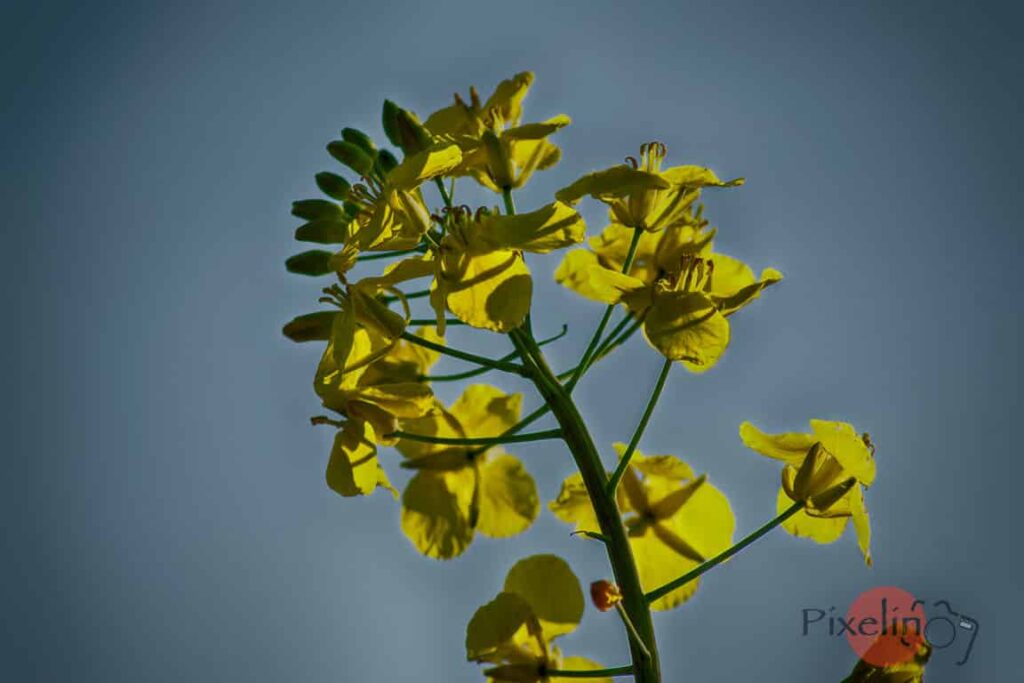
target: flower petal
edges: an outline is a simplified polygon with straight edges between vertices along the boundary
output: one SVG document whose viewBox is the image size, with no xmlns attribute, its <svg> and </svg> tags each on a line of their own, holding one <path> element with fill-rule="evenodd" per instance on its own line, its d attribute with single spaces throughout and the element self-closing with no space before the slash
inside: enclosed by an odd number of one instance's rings
<svg viewBox="0 0 1024 683">
<path fill-rule="evenodd" d="M 864 556 L 867 565 L 871 566 L 873 561 L 870 549 L 870 541 L 871 535 L 870 522 L 863 495 L 863 489 L 859 486 L 854 486 L 849 495 L 851 517 L 856 534 L 859 548 Z"/>
<path fill-rule="evenodd" d="M 555 555 L 543 554 L 529 557 L 519 561 L 509 571 L 505 581 L 504 590 L 518 595 L 528 602 L 540 622 L 545 638 L 550 641 L 554 637 L 574 631 L 582 618 L 584 607 L 584 598 L 578 579 L 565 561 Z"/>
<path fill-rule="evenodd" d="M 471 467 L 466 469 L 442 472 L 420 471 L 409 481 L 402 495 L 401 525 L 404 532 L 422 554 L 437 559 L 448 559 L 461 555 L 472 541 L 474 531 L 470 522 L 471 510 L 475 485 L 475 478 Z"/>
<path fill-rule="evenodd" d="M 706 371 L 716 364 L 728 345 L 730 336 L 729 323 L 708 298 L 701 293 L 680 291 L 657 294 L 644 322 L 645 336 L 651 344 L 668 359 L 685 362 L 687 368 L 696 372 Z"/>
<path fill-rule="evenodd" d="M 815 437 L 839 462 L 848 473 L 866 486 L 871 486 L 877 473 L 874 459 L 862 436 L 858 434 L 852 425 L 844 422 L 813 419 L 809 421 Z"/>
<path fill-rule="evenodd" d="M 395 493 L 377 459 L 377 452 L 369 425 L 356 420 L 348 420 L 342 429 L 336 433 L 326 473 L 327 484 L 333 490 L 343 496 L 350 497 L 370 494 L 380 485 Z"/>
<path fill-rule="evenodd" d="M 568 251 L 555 272 L 555 280 L 560 284 L 591 300 L 609 304 L 620 302 L 624 296 L 642 291 L 645 287 L 644 281 L 606 268 L 599 263 L 597 255 L 590 251 L 582 249 Z"/>
<path fill-rule="evenodd" d="M 502 249 L 516 249 L 538 253 L 545 253 L 581 242 L 585 233 L 585 223 L 582 217 L 572 208 L 562 202 L 554 202 L 535 211 L 521 214 L 495 216 L 480 225 L 479 240 L 491 251 Z"/>
<path fill-rule="evenodd" d="M 622 197 L 631 193 L 649 189 L 665 189 L 672 185 L 658 174 L 638 170 L 624 164 L 584 175 L 569 186 L 557 192 L 555 197 L 560 201 L 575 205 L 585 194 L 600 198 Z"/>
<path fill-rule="evenodd" d="M 748 421 L 744 421 L 739 427 L 739 435 L 744 444 L 753 450 L 768 457 L 779 460 L 799 468 L 808 452 L 817 440 L 809 434 L 795 433 L 767 434 Z"/>
<path fill-rule="evenodd" d="M 561 520 L 566 523 L 575 525 L 575 530 L 599 532 L 600 528 L 591 501 L 584 484 L 580 473 L 576 472 L 566 478 L 556 499 L 548 504 L 549 509 Z"/>
<path fill-rule="evenodd" d="M 782 523 L 783 529 L 792 535 L 805 538 L 809 538 L 820 544 L 829 544 L 834 542 L 842 536 L 848 521 L 848 517 L 821 517 L 808 515 L 806 511 L 802 510 Z M 777 499 L 777 513 L 780 514 L 792 506 L 793 502 L 781 487 Z"/>
<path fill-rule="evenodd" d="M 518 630 L 532 618 L 532 611 L 529 603 L 520 596 L 510 592 L 502 592 L 497 595 L 495 599 L 476 610 L 467 627 L 465 644 L 468 660 L 497 662 L 501 660 L 496 655 L 506 643 L 512 640 Z"/>
<path fill-rule="evenodd" d="M 447 144 L 429 148 L 407 157 L 387 175 L 387 182 L 391 187 L 404 190 L 412 190 L 425 180 L 445 174 L 458 166 L 462 160 L 462 153 L 457 144 Z"/>
<path fill-rule="evenodd" d="M 489 537 L 502 538 L 516 535 L 527 529 L 536 518 L 539 508 L 536 486 L 533 479 L 518 459 L 511 455 L 503 454 L 496 457 L 490 456 L 481 469 L 480 509 L 478 530 Z"/>
<path fill-rule="evenodd" d="M 532 280 L 521 254 L 510 251 L 497 251 L 492 253 L 468 257 L 466 261 L 465 272 L 458 276 L 447 276 L 444 284 L 448 309 L 462 321 L 475 327 L 501 332 L 506 332 L 521 325 L 530 309 L 532 293 Z"/>
<path fill-rule="evenodd" d="M 522 394 L 507 394 L 496 387 L 484 384 L 474 384 L 466 387 L 461 395 L 451 407 L 450 412 L 458 421 L 467 437 L 491 437 L 500 435 L 518 422 L 521 410 Z"/>
</svg>

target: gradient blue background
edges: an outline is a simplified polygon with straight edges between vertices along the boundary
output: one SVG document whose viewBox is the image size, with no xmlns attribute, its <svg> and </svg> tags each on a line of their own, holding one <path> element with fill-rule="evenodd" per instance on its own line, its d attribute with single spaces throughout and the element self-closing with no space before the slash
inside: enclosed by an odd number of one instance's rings
<svg viewBox="0 0 1024 683">
<path fill-rule="evenodd" d="M 476 681 L 477 667 L 464 662 L 463 627 L 475 608 L 493 596 L 514 559 L 532 552 L 558 552 L 588 581 L 609 575 L 598 545 L 573 539 L 549 513 L 513 542 L 478 539 L 463 558 L 444 564 L 419 557 L 398 530 L 398 505 L 386 495 L 343 501 L 322 484 L 330 434 L 307 426 L 318 405 L 309 385 L 319 349 L 291 345 L 279 334 L 279 324 L 314 305 L 317 283 L 285 274 L 282 262 L 294 250 L 289 201 L 314 194 L 313 173 L 335 167 L 323 147 L 346 124 L 377 132 L 380 103 L 387 95 L 424 114 L 475 82 L 484 90 L 520 69 L 538 72 L 527 115 L 572 114 L 575 124 L 558 135 L 566 160 L 534 181 L 518 201 L 535 207 L 582 172 L 617 162 L 649 138 L 666 141 L 672 160 L 708 164 L 725 176 L 745 175 L 747 187 L 708 196 L 708 213 L 721 228 L 720 249 L 760 266 L 780 267 L 788 279 L 735 319 L 733 344 L 721 365 L 705 377 L 674 374 L 642 448 L 680 454 L 729 494 L 742 532 L 772 515 L 779 467 L 744 450 L 735 429 L 746 418 L 772 430 L 801 429 L 810 416 L 846 418 L 874 434 L 880 475 L 869 495 L 876 565 L 865 569 L 851 537 L 827 548 L 776 533 L 707 578 L 693 602 L 656 620 L 668 680 L 839 681 L 854 661 L 842 639 L 800 635 L 801 608 L 845 608 L 862 589 L 890 583 L 952 604 L 982 623 L 972 661 L 955 668 L 963 642 L 935 655 L 928 681 L 1009 681 L 1019 674 L 1020 565 L 1021 253 L 1021 14 L 1013 3 L 887 2 L 768 3 L 440 2 L 427 3 L 5 3 L 0 12 L 0 176 L 5 220 L 0 265 L 3 470 L 0 476 L 0 679 L 9 681 Z M 601 444 L 628 436 L 661 361 L 639 341 L 592 372 L 579 395 Z M 560 364 L 573 361 L 599 311 L 549 284 L 550 260 L 536 260 L 542 334 L 567 320 L 573 334 L 551 353 Z M 613 617 L 589 610 L 580 631 L 563 639 L 563 649 L 617 665 L 627 661 L 623 636 Z M 567 452 L 551 442 L 517 448 L 549 500 L 573 466 Z M 601 210 L 587 206 L 593 229 L 601 228 Z M 382 460 L 403 481 L 391 453 Z"/>
</svg>

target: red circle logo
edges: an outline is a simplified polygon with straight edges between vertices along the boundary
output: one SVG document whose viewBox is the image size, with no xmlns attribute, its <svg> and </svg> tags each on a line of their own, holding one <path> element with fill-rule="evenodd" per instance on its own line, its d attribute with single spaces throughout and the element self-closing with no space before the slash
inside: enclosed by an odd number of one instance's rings
<svg viewBox="0 0 1024 683">
<path fill-rule="evenodd" d="M 856 598 L 847 612 L 845 634 L 851 647 L 861 659 L 870 664 L 881 667 L 910 661 L 925 643 L 924 634 L 926 619 L 922 601 L 917 600 L 911 593 L 900 588 L 888 586 L 870 589 Z"/>
</svg>

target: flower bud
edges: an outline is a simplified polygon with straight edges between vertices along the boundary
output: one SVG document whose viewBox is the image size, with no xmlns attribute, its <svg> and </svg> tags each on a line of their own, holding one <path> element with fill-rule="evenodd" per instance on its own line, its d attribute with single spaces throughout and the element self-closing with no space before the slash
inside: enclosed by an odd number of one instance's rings
<svg viewBox="0 0 1024 683">
<path fill-rule="evenodd" d="M 315 175 L 316 183 L 319 189 L 327 195 L 340 201 L 346 200 L 349 196 L 350 184 L 342 177 L 336 174 L 329 172 L 321 172 Z"/>
<path fill-rule="evenodd" d="M 600 580 L 592 583 L 590 587 L 590 591 L 593 604 L 601 611 L 608 611 L 622 601 L 622 593 L 617 585 L 606 580 Z"/>
<path fill-rule="evenodd" d="M 374 159 L 369 155 L 359 146 L 350 142 L 342 140 L 330 142 L 327 147 L 329 153 L 337 160 L 351 169 L 360 176 L 365 177 L 370 175 L 374 165 Z"/>
</svg>

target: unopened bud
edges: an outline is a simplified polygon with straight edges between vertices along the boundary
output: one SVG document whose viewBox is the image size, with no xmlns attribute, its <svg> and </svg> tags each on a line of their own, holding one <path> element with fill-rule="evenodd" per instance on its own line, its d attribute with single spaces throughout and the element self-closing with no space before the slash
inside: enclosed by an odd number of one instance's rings
<svg viewBox="0 0 1024 683">
<path fill-rule="evenodd" d="M 593 604 L 601 611 L 608 611 L 613 608 L 622 601 L 623 597 L 619 587 L 615 584 L 606 580 L 600 580 L 592 583 L 590 587 L 590 591 Z"/>
</svg>

